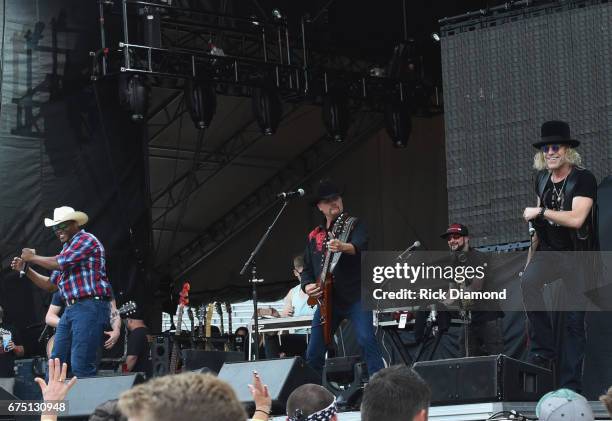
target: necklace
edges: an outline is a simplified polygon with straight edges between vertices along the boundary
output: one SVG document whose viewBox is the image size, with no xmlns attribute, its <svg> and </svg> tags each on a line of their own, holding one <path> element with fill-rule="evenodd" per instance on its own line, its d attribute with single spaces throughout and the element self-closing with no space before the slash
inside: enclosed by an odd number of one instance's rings
<svg viewBox="0 0 612 421">
<path fill-rule="evenodd" d="M 562 209 L 563 203 L 563 192 L 568 176 L 569 178 L 569 173 L 565 178 L 559 190 L 557 191 L 555 184 L 551 179 L 553 186 L 552 205 L 553 209 L 558 211 Z"/>
</svg>

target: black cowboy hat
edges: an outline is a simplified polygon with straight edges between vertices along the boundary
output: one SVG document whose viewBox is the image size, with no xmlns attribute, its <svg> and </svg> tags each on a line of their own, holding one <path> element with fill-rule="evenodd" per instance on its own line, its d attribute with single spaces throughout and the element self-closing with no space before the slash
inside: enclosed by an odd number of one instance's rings
<svg viewBox="0 0 612 421">
<path fill-rule="evenodd" d="M 310 202 L 314 207 L 317 204 L 321 201 L 331 199 L 342 195 L 342 191 L 329 179 L 320 180 L 317 190 L 317 194 L 311 197 Z"/>
<path fill-rule="evenodd" d="M 534 147 L 539 149 L 542 145 L 559 144 L 567 145 L 571 147 L 576 147 L 580 145 L 579 141 L 571 138 L 569 125 L 567 122 L 554 120 L 544 122 L 541 127 L 541 141 L 532 144 Z"/>
<path fill-rule="evenodd" d="M 443 234 L 440 235 L 441 238 L 446 239 L 449 235 L 454 234 L 458 234 L 462 236 L 469 236 L 468 229 L 465 225 L 457 223 L 452 223 Z"/>
</svg>

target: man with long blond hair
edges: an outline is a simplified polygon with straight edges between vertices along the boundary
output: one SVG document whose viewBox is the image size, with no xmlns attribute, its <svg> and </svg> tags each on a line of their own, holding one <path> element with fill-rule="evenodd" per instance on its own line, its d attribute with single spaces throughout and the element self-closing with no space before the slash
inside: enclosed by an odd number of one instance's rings
<svg viewBox="0 0 612 421">
<path fill-rule="evenodd" d="M 523 218 L 534 225 L 536 231 L 529 251 L 527 263 L 521 282 L 523 299 L 529 323 L 529 336 L 530 340 L 529 361 L 552 369 L 559 354 L 563 356 L 558 366 L 560 387 L 572 389 L 579 392 L 581 388 L 582 368 L 586 340 L 585 331 L 585 315 L 586 303 L 584 296 L 586 278 L 584 269 L 574 257 L 574 251 L 598 250 L 596 219 L 597 182 L 593 174 L 581 166 L 581 159 L 575 148 L 581 143 L 571 137 L 568 123 L 561 121 L 547 121 L 541 127 L 541 140 L 533 144 L 538 150 L 534 158 L 534 168 L 539 171 L 535 185 L 538 206 L 525 208 Z M 564 338 L 561 351 L 556 349 L 552 323 L 545 305 L 542 292 L 543 286 L 562 278 L 568 296 L 571 300 L 571 311 L 564 312 Z"/>
</svg>

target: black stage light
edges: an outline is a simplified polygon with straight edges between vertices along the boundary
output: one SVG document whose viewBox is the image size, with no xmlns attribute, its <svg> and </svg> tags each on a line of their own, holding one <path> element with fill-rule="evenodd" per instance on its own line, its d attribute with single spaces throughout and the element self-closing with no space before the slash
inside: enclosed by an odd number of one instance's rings
<svg viewBox="0 0 612 421">
<path fill-rule="evenodd" d="M 186 105 L 196 129 L 203 129 L 208 128 L 216 111 L 217 102 L 215 89 L 213 85 L 209 83 L 196 81 L 191 79 L 185 82 L 184 91 Z"/>
<path fill-rule="evenodd" d="M 147 114 L 150 94 L 150 87 L 145 78 L 145 77 L 139 74 L 121 74 L 119 77 L 119 81 L 118 86 L 120 103 L 131 115 L 131 119 L 134 121 L 142 121 Z"/>
<path fill-rule="evenodd" d="M 322 118 L 328 133 L 332 140 L 339 142 L 344 141 L 346 137 L 350 123 L 348 96 L 341 90 L 334 90 L 323 96 Z"/>
<path fill-rule="evenodd" d="M 261 87 L 257 87 L 253 89 L 252 100 L 253 112 L 264 135 L 271 135 L 276 132 L 282 116 L 282 105 L 279 93 L 275 86 L 271 84 Z"/>
</svg>

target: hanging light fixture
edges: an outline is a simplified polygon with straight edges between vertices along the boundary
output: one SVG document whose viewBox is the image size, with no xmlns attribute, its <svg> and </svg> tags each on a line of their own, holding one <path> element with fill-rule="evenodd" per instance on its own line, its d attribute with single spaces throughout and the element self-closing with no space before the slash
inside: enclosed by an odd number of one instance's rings
<svg viewBox="0 0 612 421">
<path fill-rule="evenodd" d="M 264 135 L 273 135 L 278 127 L 282 116 L 282 103 L 276 86 L 271 83 L 268 83 L 264 86 L 258 86 L 253 89 L 252 100 L 253 112 Z"/>
<path fill-rule="evenodd" d="M 208 128 L 215 114 L 217 104 L 216 93 L 213 85 L 209 83 L 196 81 L 191 79 L 185 82 L 184 91 L 185 103 L 193 121 L 196 129 L 203 129 Z"/>
<path fill-rule="evenodd" d="M 149 103 L 150 91 L 150 87 L 142 75 L 138 74 L 120 74 L 119 79 L 118 86 L 120 103 L 130 114 L 132 121 L 136 122 L 141 121 L 146 117 Z"/>
<path fill-rule="evenodd" d="M 323 98 L 322 117 L 324 124 L 331 139 L 337 142 L 341 142 L 345 140 L 350 124 L 350 120 L 348 98 L 346 92 L 340 89 L 335 89 L 326 94 Z"/>
<path fill-rule="evenodd" d="M 385 123 L 386 129 L 395 147 L 400 148 L 404 148 L 407 146 L 412 127 L 411 116 L 411 108 L 406 101 L 396 102 L 385 104 Z"/>
</svg>

